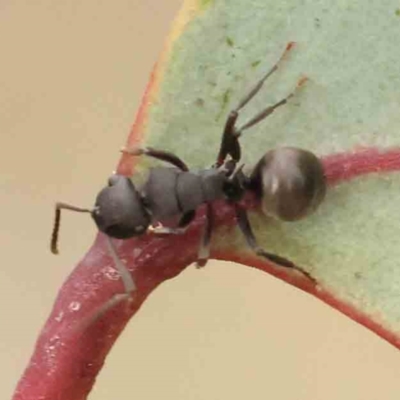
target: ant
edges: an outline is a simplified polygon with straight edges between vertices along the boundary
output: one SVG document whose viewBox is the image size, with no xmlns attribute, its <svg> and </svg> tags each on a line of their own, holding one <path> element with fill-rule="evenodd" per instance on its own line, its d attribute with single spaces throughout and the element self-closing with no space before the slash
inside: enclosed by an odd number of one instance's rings
<svg viewBox="0 0 400 400">
<path fill-rule="evenodd" d="M 247 191 L 252 192 L 261 203 L 264 212 L 284 221 L 293 221 L 303 218 L 315 210 L 323 200 L 326 192 L 326 180 L 321 162 L 313 153 L 300 148 L 286 147 L 270 150 L 261 158 L 248 176 L 243 171 L 243 165 L 239 165 L 241 150 L 239 139 L 245 130 L 259 123 L 294 96 L 296 90 L 302 86 L 306 78 L 300 79 L 292 92 L 277 103 L 262 110 L 240 127 L 236 126 L 239 113 L 261 89 L 264 83 L 277 69 L 295 43 L 291 42 L 286 47 L 278 61 L 256 84 L 229 114 L 226 121 L 216 162 L 212 167 L 195 172 L 190 171 L 186 163 L 173 153 L 148 147 L 144 148 L 125 148 L 121 152 L 134 156 L 147 156 L 171 164 L 172 167 L 157 167 L 151 168 L 147 179 L 141 187 L 137 188 L 128 177 L 116 174 L 109 178 L 108 185 L 99 192 L 93 209 L 85 209 L 58 202 L 55 208 L 55 220 L 51 243 L 51 251 L 56 254 L 61 212 L 62 209 L 90 213 L 100 231 L 106 234 L 110 253 L 121 276 L 127 296 L 136 290 L 135 282 L 122 262 L 117 255 L 110 238 L 125 239 L 149 233 L 160 234 L 181 234 L 194 219 L 199 206 L 205 204 L 206 208 L 206 220 L 198 255 L 197 266 L 204 266 L 210 254 L 210 242 L 213 229 L 213 215 L 211 203 L 215 200 L 223 198 L 234 207 L 238 226 L 251 249 L 258 255 L 282 267 L 297 269 L 312 280 L 307 273 L 283 257 L 267 252 L 259 246 L 252 230 L 246 211 L 239 203 Z M 180 217 L 176 228 L 164 226 L 160 223 L 173 217 Z"/>
</svg>

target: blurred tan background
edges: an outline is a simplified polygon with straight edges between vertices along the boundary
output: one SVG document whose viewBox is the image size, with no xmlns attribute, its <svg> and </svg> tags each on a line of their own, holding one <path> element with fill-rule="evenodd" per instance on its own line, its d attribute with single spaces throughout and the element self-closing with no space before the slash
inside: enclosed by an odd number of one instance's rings
<svg viewBox="0 0 400 400">
<path fill-rule="evenodd" d="M 150 71 L 160 51 L 169 26 L 180 4 L 180 0 L 130 0 L 70 2 L 5 0 L 0 3 L 0 172 L 1 176 L 0 207 L 1 262 L 0 283 L 1 328 L 0 333 L 0 399 L 9 398 L 32 352 L 35 340 L 50 310 L 58 289 L 79 258 L 91 244 L 96 232 L 89 217 L 69 213 L 63 220 L 60 257 L 51 256 L 48 247 L 55 199 L 90 207 L 96 193 L 115 166 L 119 156 L 118 149 L 124 142 L 133 120 Z M 400 353 L 395 348 L 327 306 L 267 275 L 234 264 L 213 263 L 201 272 L 189 267 L 179 278 L 165 284 L 150 298 L 128 327 L 110 355 L 90 398 L 94 400 L 125 399 L 284 399 L 293 400 L 398 399 L 400 392 Z"/>
</svg>

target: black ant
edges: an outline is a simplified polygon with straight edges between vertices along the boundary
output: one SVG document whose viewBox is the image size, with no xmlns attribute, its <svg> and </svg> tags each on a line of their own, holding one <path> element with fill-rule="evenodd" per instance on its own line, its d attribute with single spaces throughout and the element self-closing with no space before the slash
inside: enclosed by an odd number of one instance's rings
<svg viewBox="0 0 400 400">
<path fill-rule="evenodd" d="M 122 151 L 133 156 L 148 156 L 171 164 L 174 167 L 156 167 L 150 169 L 148 178 L 142 186 L 137 188 L 128 177 L 116 174 L 109 178 L 107 187 L 103 188 L 98 195 L 93 209 L 84 209 L 57 202 L 55 221 L 51 244 L 52 253 L 57 253 L 57 244 L 61 210 L 66 209 L 74 211 L 90 213 L 100 231 L 107 235 L 110 252 L 120 273 L 127 293 L 133 292 L 136 288 L 133 279 L 116 254 L 110 238 L 125 239 L 150 232 L 158 234 L 178 234 L 183 232 L 194 219 L 197 209 L 202 203 L 206 205 L 206 221 L 198 256 L 198 265 L 204 265 L 209 257 L 210 240 L 213 228 L 213 216 L 211 204 L 214 200 L 224 198 L 235 208 L 238 225 L 248 244 L 255 253 L 281 266 L 300 270 L 304 275 L 309 275 L 285 258 L 267 252 L 259 246 L 254 235 L 245 210 L 239 203 L 246 191 L 252 191 L 261 202 L 263 210 L 267 213 L 285 221 L 293 221 L 304 217 L 316 209 L 323 200 L 326 190 L 326 180 L 321 162 L 313 153 L 299 148 L 285 147 L 268 151 L 257 164 L 249 176 L 245 175 L 239 162 L 241 157 L 241 148 L 238 140 L 244 131 L 260 122 L 295 95 L 295 91 L 304 83 L 305 77 L 299 80 L 295 90 L 277 103 L 262 110 L 241 127 L 236 126 L 240 110 L 257 94 L 268 77 L 275 72 L 294 44 L 290 42 L 278 61 L 257 83 L 252 89 L 229 114 L 226 121 L 217 160 L 213 167 L 204 169 L 198 172 L 191 172 L 186 164 L 176 154 L 152 148 L 129 148 Z M 159 223 L 176 216 L 181 217 L 176 228 L 165 227 Z"/>
</svg>

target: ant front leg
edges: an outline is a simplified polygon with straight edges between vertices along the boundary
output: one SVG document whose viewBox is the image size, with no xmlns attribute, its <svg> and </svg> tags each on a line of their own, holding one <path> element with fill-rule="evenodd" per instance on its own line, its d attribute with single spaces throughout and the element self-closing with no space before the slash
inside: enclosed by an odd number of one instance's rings
<svg viewBox="0 0 400 400">
<path fill-rule="evenodd" d="M 95 311 L 78 324 L 78 330 L 84 330 L 101 318 L 112 308 L 125 301 L 130 302 L 137 288 L 132 276 L 127 268 L 118 255 L 110 237 L 106 234 L 106 242 L 108 249 L 108 251 L 114 263 L 115 268 L 119 272 L 124 289 L 124 293 L 118 293 L 114 295 L 102 305 L 98 307 Z"/>
<path fill-rule="evenodd" d="M 146 147 L 142 148 L 122 148 L 120 152 L 135 156 L 145 155 L 171 164 L 183 171 L 189 171 L 189 169 L 185 162 L 173 153 L 161 150 L 159 150 L 150 147 Z"/>
<path fill-rule="evenodd" d="M 246 106 L 256 95 L 260 90 L 265 82 L 279 67 L 281 63 L 289 52 L 294 47 L 294 42 L 289 42 L 284 51 L 279 59 L 272 67 L 241 100 L 236 108 L 235 108 L 230 112 L 224 127 L 220 148 L 217 158 L 216 165 L 218 167 L 222 165 L 229 154 L 237 163 L 240 160 L 241 154 L 240 144 L 239 143 L 238 138 L 243 130 L 255 124 L 265 118 L 265 116 L 250 125 L 250 126 L 242 127 L 239 131 L 235 126 L 240 110 Z"/>
<path fill-rule="evenodd" d="M 298 271 L 312 281 L 315 282 L 314 278 L 310 274 L 294 264 L 290 261 L 283 257 L 267 252 L 262 248 L 258 244 L 251 227 L 247 214 L 246 210 L 240 206 L 236 204 L 235 207 L 236 214 L 238 225 L 245 238 L 247 243 L 252 250 L 259 256 L 263 257 L 268 260 L 282 267 L 294 269 Z"/>
<path fill-rule="evenodd" d="M 155 226 L 149 226 L 148 231 L 149 233 L 159 235 L 177 235 L 185 233 L 189 225 L 193 220 L 195 218 L 196 212 L 194 209 L 183 214 L 181 218 L 178 223 L 178 227 L 176 228 L 165 227 L 160 223 Z"/>
<path fill-rule="evenodd" d="M 113 260 L 115 266 L 120 275 L 125 291 L 126 295 L 131 295 L 136 289 L 136 285 L 129 271 L 125 265 L 121 260 L 118 255 L 110 237 L 106 235 L 106 241 L 109 253 Z"/>
<path fill-rule="evenodd" d="M 165 226 L 160 223 L 155 224 L 157 225 L 150 225 L 146 231 L 150 234 L 163 236 L 164 235 L 179 235 L 184 234 L 187 228 L 185 227 L 181 228 L 181 227 L 174 228 L 168 227 Z"/>
</svg>

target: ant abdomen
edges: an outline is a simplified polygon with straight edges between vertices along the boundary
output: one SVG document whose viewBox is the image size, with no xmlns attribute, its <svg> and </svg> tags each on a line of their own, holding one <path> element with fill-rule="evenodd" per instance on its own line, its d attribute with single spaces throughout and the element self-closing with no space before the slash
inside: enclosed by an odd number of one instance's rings
<svg viewBox="0 0 400 400">
<path fill-rule="evenodd" d="M 326 191 L 326 179 L 321 161 L 311 152 L 298 148 L 288 147 L 284 147 L 269 151 L 262 158 L 255 167 L 250 177 L 250 188 L 257 196 L 261 201 L 263 211 L 268 215 L 274 216 L 281 220 L 288 221 L 292 221 L 300 219 L 311 213 L 317 208 L 324 198 Z"/>
</svg>

